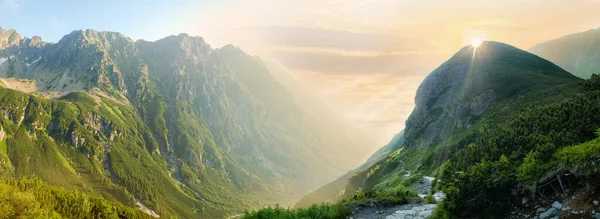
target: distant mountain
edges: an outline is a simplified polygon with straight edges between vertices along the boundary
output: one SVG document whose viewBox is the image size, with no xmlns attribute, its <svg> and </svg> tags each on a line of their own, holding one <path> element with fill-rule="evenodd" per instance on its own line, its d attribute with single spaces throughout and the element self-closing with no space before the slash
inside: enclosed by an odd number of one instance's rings
<svg viewBox="0 0 600 219">
<path fill-rule="evenodd" d="M 39 37 L 21 38 L 15 30 L 0 30 L 0 86 L 0 120 L 1 140 L 5 149 L 0 155 L 3 160 L 0 174 L 5 177 L 19 177 L 33 174 L 53 185 L 80 190 L 131 206 L 138 202 L 162 217 L 177 216 L 181 218 L 211 218 L 240 213 L 245 209 L 259 207 L 269 203 L 293 201 L 294 197 L 321 185 L 362 162 L 370 144 L 366 138 L 336 128 L 337 121 L 323 117 L 316 117 L 305 109 L 302 102 L 277 80 L 261 60 L 231 46 L 213 50 L 202 38 L 182 34 L 165 38 L 154 42 L 134 41 L 120 33 L 89 30 L 72 32 L 56 43 L 45 43 Z"/>
<path fill-rule="evenodd" d="M 418 88 L 415 99 L 416 106 L 406 123 L 406 127 L 400 136 L 384 148 L 374 156 L 377 160 L 358 169 L 306 196 L 298 206 L 305 207 L 313 200 L 317 202 L 332 200 L 341 197 L 351 199 L 359 191 L 369 194 L 385 193 L 403 187 L 406 173 L 429 175 L 442 179 L 444 168 L 450 165 L 442 166 L 449 161 L 458 163 L 462 160 L 468 160 L 464 156 L 470 148 L 489 146 L 485 151 L 473 151 L 482 155 L 489 151 L 498 151 L 486 142 L 470 143 L 482 136 L 491 137 L 481 133 L 496 133 L 507 128 L 497 128 L 520 115 L 532 107 L 558 103 L 581 92 L 583 81 L 552 63 L 537 56 L 509 45 L 497 42 L 487 41 L 475 49 L 471 46 L 464 47 L 427 76 Z M 470 154 L 469 160 L 479 161 L 493 158 L 481 157 L 476 154 Z M 521 162 L 524 151 L 516 150 L 514 159 Z M 498 139 L 516 137 L 520 134 L 503 136 L 499 134 Z M 445 181 L 445 186 L 454 185 L 453 181 Z M 452 172 L 448 176 L 462 176 L 457 172 Z M 463 199 L 453 199 L 448 201 L 467 202 Z M 470 191 L 470 195 L 485 191 Z M 459 166 L 468 170 L 469 166 Z M 526 131 L 520 135 L 529 135 Z M 458 189 L 468 190 L 462 187 Z"/>
<path fill-rule="evenodd" d="M 597 52 L 600 50 L 600 28 L 569 35 L 533 46 L 528 51 L 551 61 L 577 76 L 581 78 L 588 79 L 591 75 L 600 73 L 600 53 Z"/>
</svg>

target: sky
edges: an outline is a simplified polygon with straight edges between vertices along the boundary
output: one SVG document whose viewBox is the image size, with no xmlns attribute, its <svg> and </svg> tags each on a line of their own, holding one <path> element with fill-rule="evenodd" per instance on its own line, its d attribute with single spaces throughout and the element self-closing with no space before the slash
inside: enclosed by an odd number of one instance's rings
<svg viewBox="0 0 600 219">
<path fill-rule="evenodd" d="M 495 1 L 473 0 L 229 0 L 207 0 L 201 1 L 179 0 L 108 0 L 102 1 L 80 0 L 0 0 L 0 26 L 5 29 L 14 28 L 24 36 L 40 35 L 45 41 L 56 42 L 64 35 L 74 30 L 85 29 L 118 31 L 134 39 L 155 40 L 182 32 L 203 37 L 214 47 L 233 44 L 252 54 L 281 63 L 295 74 L 300 82 L 327 104 L 383 143 L 401 130 L 414 105 L 415 90 L 426 75 L 473 38 L 501 41 L 525 49 L 539 43 L 570 34 L 600 27 L 600 0 L 513 0 Z"/>
</svg>

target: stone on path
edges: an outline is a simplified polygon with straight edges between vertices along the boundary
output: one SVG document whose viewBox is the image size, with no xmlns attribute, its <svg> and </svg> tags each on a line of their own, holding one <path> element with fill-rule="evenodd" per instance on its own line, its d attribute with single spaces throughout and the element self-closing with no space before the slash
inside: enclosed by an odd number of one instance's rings
<svg viewBox="0 0 600 219">
<path fill-rule="evenodd" d="M 540 214 L 540 219 L 547 219 L 554 216 L 558 215 L 559 211 L 559 210 L 553 207 Z"/>
</svg>

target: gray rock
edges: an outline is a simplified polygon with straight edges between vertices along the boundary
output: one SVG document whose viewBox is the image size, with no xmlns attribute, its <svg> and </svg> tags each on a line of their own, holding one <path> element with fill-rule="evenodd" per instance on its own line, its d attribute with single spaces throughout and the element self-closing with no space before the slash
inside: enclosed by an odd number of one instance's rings
<svg viewBox="0 0 600 219">
<path fill-rule="evenodd" d="M 547 219 L 554 216 L 558 215 L 559 211 L 559 210 L 553 207 L 540 214 L 540 219 Z"/>
<path fill-rule="evenodd" d="M 572 211 L 571 213 L 576 215 L 579 214 L 577 211 Z"/>
<path fill-rule="evenodd" d="M 600 219 L 600 213 L 597 213 L 593 216 L 597 219 Z"/>
<path fill-rule="evenodd" d="M 594 209 L 591 213 L 593 214 L 591 215 L 595 215 L 596 213 L 596 211 Z"/>
<path fill-rule="evenodd" d="M 594 205 L 598 206 L 600 203 L 598 200 L 594 200 L 593 203 Z"/>
<path fill-rule="evenodd" d="M 552 208 L 553 207 L 557 209 L 560 210 L 564 207 L 563 206 L 560 202 L 556 201 L 552 204 Z"/>
<path fill-rule="evenodd" d="M 537 208 L 537 213 L 539 213 L 543 212 L 547 210 L 546 208 L 540 207 L 541 208 Z"/>
</svg>

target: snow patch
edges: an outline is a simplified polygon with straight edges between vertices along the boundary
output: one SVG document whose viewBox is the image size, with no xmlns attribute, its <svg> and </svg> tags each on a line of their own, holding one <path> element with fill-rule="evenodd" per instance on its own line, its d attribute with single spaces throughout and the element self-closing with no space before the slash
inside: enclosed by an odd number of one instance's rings
<svg viewBox="0 0 600 219">
<path fill-rule="evenodd" d="M 41 60 L 41 57 L 37 57 L 39 58 L 35 60 L 30 63 L 25 63 L 28 67 L 36 63 Z"/>
<path fill-rule="evenodd" d="M 0 65 L 1 65 L 9 59 L 6 58 L 0 58 Z"/>
</svg>

